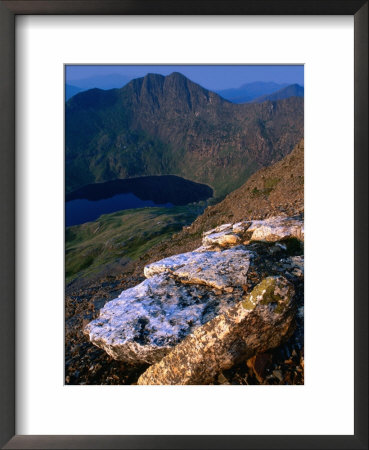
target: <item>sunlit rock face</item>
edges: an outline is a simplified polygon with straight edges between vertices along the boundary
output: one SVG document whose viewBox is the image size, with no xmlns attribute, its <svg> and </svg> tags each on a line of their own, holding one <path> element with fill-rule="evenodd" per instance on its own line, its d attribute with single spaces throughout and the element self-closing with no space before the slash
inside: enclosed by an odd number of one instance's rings
<svg viewBox="0 0 369 450">
<path fill-rule="evenodd" d="M 288 240 L 295 239 L 302 241 L 304 236 L 303 221 L 297 218 L 274 217 L 262 221 L 244 222 L 222 225 L 203 234 L 203 246 L 194 251 L 176 255 L 153 263 L 145 267 L 144 272 L 147 279 L 140 284 L 121 293 L 119 297 L 107 303 L 100 312 L 100 316 L 86 326 L 85 331 L 92 343 L 103 349 L 114 358 L 134 364 L 146 363 L 153 364 L 159 361 L 187 337 L 194 335 L 198 329 L 221 316 L 237 322 L 236 317 L 244 315 L 249 309 L 239 307 L 240 301 L 245 302 L 245 290 L 251 265 L 255 265 L 254 260 L 264 261 L 264 253 L 260 253 L 262 246 L 267 249 L 267 254 L 274 254 L 287 249 Z M 286 253 L 286 258 L 275 257 L 270 266 L 272 273 L 289 273 L 297 277 L 303 277 L 303 256 L 290 256 Z M 270 333 L 270 339 L 258 338 L 261 344 L 260 348 L 247 337 L 249 349 L 260 351 L 278 343 L 285 333 L 282 334 L 284 315 L 276 312 L 276 322 L 269 321 L 266 336 Z M 236 328 L 223 328 L 216 326 L 212 331 L 214 343 L 225 331 L 231 336 L 227 342 L 231 341 Z M 259 323 L 257 330 L 251 327 L 242 325 L 242 332 L 253 336 L 256 343 L 257 333 L 265 331 Z M 257 309 L 267 319 L 275 308 L 268 305 L 269 310 Z M 191 377 L 187 380 L 181 380 L 184 384 L 202 382 L 200 379 Z M 288 313 L 285 324 L 289 325 L 292 319 L 292 308 Z M 241 347 L 237 347 L 236 353 L 240 355 Z M 233 316 L 227 315 L 231 307 Z M 273 333 L 273 326 L 278 323 L 280 327 L 275 326 Z"/>
<path fill-rule="evenodd" d="M 285 217 L 274 217 L 258 221 L 253 221 L 247 230 L 248 233 L 252 233 L 250 240 L 255 241 L 275 242 L 277 241 L 295 238 L 302 241 L 304 240 L 304 225 L 302 220 Z"/>
<path fill-rule="evenodd" d="M 169 273 L 181 280 L 182 283 L 193 283 L 205 285 L 219 289 L 223 289 L 229 287 L 241 286 L 245 284 L 247 279 L 246 275 L 249 268 L 252 253 L 241 247 L 237 247 L 220 252 L 212 251 L 197 251 L 176 255 L 151 264 L 145 267 L 144 272 L 147 278 L 159 273 Z"/>
<path fill-rule="evenodd" d="M 203 246 L 210 246 L 217 245 L 221 247 L 233 246 L 241 243 L 241 238 L 235 233 L 230 230 L 225 230 L 227 231 L 223 231 L 207 235 L 203 239 Z"/>
<path fill-rule="evenodd" d="M 247 243 L 255 241 L 268 242 L 274 242 L 292 239 L 296 239 L 300 241 L 304 241 L 304 224 L 302 219 L 288 217 L 278 216 L 260 220 L 239 222 L 235 224 L 225 224 L 217 227 L 204 233 L 202 241 L 203 249 L 216 249 L 220 250 L 224 248 L 228 248 L 243 243 Z"/>
<path fill-rule="evenodd" d="M 294 315 L 294 307 L 293 302 L 294 288 L 284 277 L 268 277 L 255 287 L 251 293 L 242 301 L 197 329 L 183 341 L 175 347 L 173 351 L 156 364 L 148 368 L 146 372 L 139 377 L 138 384 L 172 384 L 176 385 L 191 384 L 204 384 L 211 383 L 216 375 L 223 370 L 231 368 L 237 362 L 280 345 L 284 338 L 288 335 Z"/>
</svg>

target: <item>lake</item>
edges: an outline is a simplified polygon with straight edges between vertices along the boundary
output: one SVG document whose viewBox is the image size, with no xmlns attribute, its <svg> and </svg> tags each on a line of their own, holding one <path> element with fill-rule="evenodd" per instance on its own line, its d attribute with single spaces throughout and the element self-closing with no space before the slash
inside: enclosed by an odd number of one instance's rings
<svg viewBox="0 0 369 450">
<path fill-rule="evenodd" d="M 66 194 L 65 216 L 66 226 L 76 225 L 95 220 L 102 215 L 126 209 L 161 206 L 167 207 L 184 205 L 208 199 L 214 194 L 209 186 L 171 175 L 162 176 L 149 176 L 130 179 L 117 180 L 87 185 L 73 192 Z"/>
</svg>

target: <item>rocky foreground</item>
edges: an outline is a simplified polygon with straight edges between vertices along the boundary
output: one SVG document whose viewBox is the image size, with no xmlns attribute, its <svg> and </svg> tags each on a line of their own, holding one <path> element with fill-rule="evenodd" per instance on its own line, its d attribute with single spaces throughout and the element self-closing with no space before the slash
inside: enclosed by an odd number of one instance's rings
<svg viewBox="0 0 369 450">
<path fill-rule="evenodd" d="M 230 384 L 229 379 L 246 369 L 259 383 L 274 384 L 272 379 L 289 384 L 303 383 L 303 362 L 301 353 L 298 361 L 300 376 L 296 376 L 296 371 L 286 379 L 284 374 L 278 368 L 267 374 L 273 359 L 272 352 L 292 340 L 290 348 L 285 346 L 284 357 L 288 364 L 295 366 L 297 361 L 292 359 L 303 346 L 303 251 L 304 229 L 302 216 L 289 217 L 278 216 L 256 221 L 242 221 L 235 224 L 224 224 L 204 233 L 201 246 L 193 251 L 172 256 L 147 265 L 144 269 L 146 280 L 139 284 L 123 291 L 118 297 L 106 303 L 97 318 L 86 325 L 84 330 L 93 344 L 101 348 L 112 358 L 132 367 L 141 367 L 137 384 Z"/>
<path fill-rule="evenodd" d="M 93 280 L 80 279 L 66 287 L 65 316 L 65 384 L 135 384 L 153 362 L 134 363 L 116 359 L 103 349 L 91 343 L 89 335 L 82 332 L 89 323 L 100 316 L 100 312 L 108 302 L 119 297 L 123 291 L 127 291 L 154 277 L 160 267 L 178 261 L 179 255 L 204 252 L 196 250 L 203 246 L 203 240 L 207 239 L 206 245 L 211 247 L 213 236 L 224 231 L 221 240 L 229 242 L 224 246 L 214 245 L 224 257 L 226 251 L 242 246 L 241 250 L 250 252 L 250 258 L 243 258 L 244 269 L 247 268 L 246 283 L 234 288 L 230 293 L 231 286 L 209 286 L 195 282 L 186 284 L 183 269 L 176 268 L 170 282 L 183 289 L 191 285 L 194 290 L 204 289 L 210 297 L 213 293 L 215 298 L 223 297 L 223 305 L 228 305 L 228 298 L 248 296 L 256 286 L 269 276 L 276 277 L 282 276 L 293 284 L 295 292 L 293 302 L 297 307 L 297 312 L 294 316 L 295 328 L 290 337 L 285 336 L 286 341 L 277 347 L 254 355 L 249 359 L 236 362 L 231 368 L 222 370 L 210 384 L 234 384 L 238 385 L 271 384 L 304 384 L 303 257 L 303 235 L 288 238 L 288 232 L 274 237 L 274 242 L 251 240 L 251 228 L 240 230 L 245 221 L 257 225 L 256 218 L 260 221 L 273 217 L 291 217 L 302 223 L 304 207 L 304 144 L 303 139 L 290 154 L 280 161 L 255 173 L 243 186 L 230 194 L 221 202 L 208 208 L 191 225 L 151 248 L 136 260 L 121 266 L 119 272 L 110 270 Z M 227 283 L 230 271 L 221 276 L 218 270 L 217 282 Z M 243 276 L 243 270 L 233 271 L 233 277 Z M 209 322 L 216 317 L 206 314 L 201 317 Z M 216 314 L 223 314 L 220 301 Z M 189 336 L 195 328 L 188 326 Z M 237 303 L 232 300 L 228 307 L 233 307 Z M 184 332 L 181 343 L 187 340 Z M 294 232 L 304 229 L 298 226 Z M 202 326 L 200 317 L 197 325 Z M 198 275 L 191 270 L 191 276 Z M 206 230 L 217 229 L 211 233 Z"/>
</svg>

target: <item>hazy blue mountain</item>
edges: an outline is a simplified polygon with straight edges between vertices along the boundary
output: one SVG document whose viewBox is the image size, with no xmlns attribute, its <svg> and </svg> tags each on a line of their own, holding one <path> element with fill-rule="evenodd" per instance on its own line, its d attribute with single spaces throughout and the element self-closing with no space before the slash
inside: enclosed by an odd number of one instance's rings
<svg viewBox="0 0 369 450">
<path fill-rule="evenodd" d="M 269 95 L 264 95 L 253 100 L 253 102 L 257 103 L 261 103 L 267 101 L 274 101 L 288 98 L 293 97 L 304 97 L 304 87 L 301 86 L 297 84 L 293 84 L 286 87 L 277 91 Z"/>
<path fill-rule="evenodd" d="M 97 75 L 82 79 L 74 80 L 73 84 L 78 87 L 81 91 L 96 88 L 107 90 L 107 89 L 120 88 L 127 84 L 131 79 L 136 78 L 133 74 L 131 77 L 120 74 L 109 74 L 107 75 Z"/>
<path fill-rule="evenodd" d="M 76 94 L 83 91 L 84 90 L 76 86 L 68 84 L 66 84 L 65 89 L 65 99 L 66 101 Z"/>
<path fill-rule="evenodd" d="M 249 102 L 256 98 L 261 96 L 270 94 L 279 90 L 287 86 L 287 84 L 280 84 L 272 82 L 254 82 L 250 83 L 246 83 L 238 88 L 234 88 L 217 91 L 220 96 L 234 103 L 244 103 Z"/>
</svg>

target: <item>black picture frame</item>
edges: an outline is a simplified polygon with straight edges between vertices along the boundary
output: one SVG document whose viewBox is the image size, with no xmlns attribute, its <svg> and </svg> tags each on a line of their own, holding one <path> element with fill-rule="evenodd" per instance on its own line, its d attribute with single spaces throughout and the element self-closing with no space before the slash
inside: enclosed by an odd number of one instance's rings
<svg viewBox="0 0 369 450">
<path fill-rule="evenodd" d="M 18 0 L 0 1 L 0 250 L 0 445 L 8 449 L 95 449 L 99 448 L 122 449 L 295 449 L 368 449 L 368 220 L 368 1 L 362 0 L 179 0 L 70 0 Z M 354 145 L 355 182 L 354 269 L 355 344 L 354 383 L 354 435 L 344 436 L 248 436 L 130 436 L 15 436 L 16 393 L 15 388 L 15 302 L 16 288 L 15 267 L 15 228 L 16 224 L 15 205 L 15 16 L 21 14 L 144 14 L 267 15 L 354 15 L 355 69 L 354 112 L 355 116 Z"/>
</svg>

